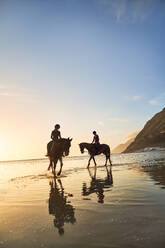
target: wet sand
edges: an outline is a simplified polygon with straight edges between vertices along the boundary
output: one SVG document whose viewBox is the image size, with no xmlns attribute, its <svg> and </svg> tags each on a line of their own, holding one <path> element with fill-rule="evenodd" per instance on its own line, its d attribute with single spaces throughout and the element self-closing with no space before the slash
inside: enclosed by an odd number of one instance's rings
<svg viewBox="0 0 165 248">
<path fill-rule="evenodd" d="M 47 162 L 46 160 L 0 163 L 0 210 L 1 214 L 0 223 L 0 247 L 18 247 L 91 247 L 165 247 L 165 237 L 164 233 L 165 225 L 165 154 L 162 152 L 153 152 L 153 153 L 117 155 L 112 155 L 113 166 L 110 174 L 110 168 L 103 167 L 104 159 L 101 157 L 97 157 L 98 165 L 96 169 L 92 164 L 90 170 L 86 170 L 87 158 L 80 157 L 68 159 L 64 162 L 64 170 L 61 177 L 54 179 L 51 173 L 46 172 Z"/>
</svg>

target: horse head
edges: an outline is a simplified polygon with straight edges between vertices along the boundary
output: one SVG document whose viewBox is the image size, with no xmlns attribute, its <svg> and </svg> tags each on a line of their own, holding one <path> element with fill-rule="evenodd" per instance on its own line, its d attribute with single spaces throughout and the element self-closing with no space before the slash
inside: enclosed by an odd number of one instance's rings
<svg viewBox="0 0 165 248">
<path fill-rule="evenodd" d="M 71 146 L 72 137 L 71 140 L 69 137 L 67 140 L 66 138 L 65 144 L 64 155 L 67 156 L 69 155 L 69 151 Z"/>
<path fill-rule="evenodd" d="M 84 147 L 83 143 L 80 143 L 79 145 L 81 153 L 84 153 Z"/>
</svg>

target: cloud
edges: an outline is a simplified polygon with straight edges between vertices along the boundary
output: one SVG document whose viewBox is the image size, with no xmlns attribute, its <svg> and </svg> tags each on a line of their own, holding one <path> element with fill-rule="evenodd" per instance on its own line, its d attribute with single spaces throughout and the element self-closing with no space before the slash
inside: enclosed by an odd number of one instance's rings
<svg viewBox="0 0 165 248">
<path fill-rule="evenodd" d="M 100 126 L 104 126 L 104 123 L 102 121 L 98 121 L 98 125 Z"/>
<path fill-rule="evenodd" d="M 12 96 L 10 97 L 15 96 L 19 96 L 19 95 L 14 93 L 8 92 L 0 92 L 0 96 L 4 96 L 8 97 Z"/>
<path fill-rule="evenodd" d="M 157 101 L 155 100 L 151 100 L 148 102 L 152 105 L 159 105 Z"/>
<path fill-rule="evenodd" d="M 4 89 L 4 86 L 0 85 L 0 89 Z"/>
<path fill-rule="evenodd" d="M 33 94 L 30 94 L 30 93 L 17 88 L 17 89 L 12 90 L 12 89 L 7 88 L 9 87 L 0 87 L 0 96 L 5 97 L 3 98 L 19 99 L 22 101 L 26 101 L 31 102 L 35 101 L 39 98 L 35 95 Z"/>
<path fill-rule="evenodd" d="M 3 90 L 7 88 L 7 86 L 3 84 L 0 84 L 0 90 Z"/>
<path fill-rule="evenodd" d="M 136 95 L 131 98 L 135 101 L 136 101 L 142 98 L 142 96 Z"/>
<path fill-rule="evenodd" d="M 117 22 L 126 21 L 131 21 L 133 22 L 138 21 L 142 21 L 146 19 L 152 14 L 153 8 L 157 3 L 164 2 L 160 0 L 115 0 L 96 0 L 99 4 L 105 7 L 109 14 L 110 14 L 115 17 L 115 18 Z"/>
<path fill-rule="evenodd" d="M 128 121 L 128 119 L 118 118 L 109 118 L 110 121 L 123 123 L 127 123 Z"/>
<path fill-rule="evenodd" d="M 158 96 L 148 101 L 148 103 L 152 105 L 163 106 L 165 105 L 165 92 L 162 93 Z"/>
</svg>

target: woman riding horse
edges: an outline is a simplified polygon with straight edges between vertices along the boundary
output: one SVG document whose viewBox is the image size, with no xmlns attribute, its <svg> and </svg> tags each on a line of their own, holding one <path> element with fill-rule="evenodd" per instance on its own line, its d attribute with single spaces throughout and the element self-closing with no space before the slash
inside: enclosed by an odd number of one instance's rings
<svg viewBox="0 0 165 248">
<path fill-rule="evenodd" d="M 99 152 L 100 144 L 99 137 L 97 133 L 95 132 L 97 131 L 93 131 L 93 135 L 94 135 L 93 139 L 92 144 L 95 144 L 96 152 L 97 154 Z"/>
<path fill-rule="evenodd" d="M 95 165 L 96 167 L 96 162 L 94 156 L 97 155 L 101 154 L 103 153 L 106 157 L 105 167 L 106 165 L 107 167 L 107 161 L 109 160 L 110 165 L 112 165 L 110 157 L 110 148 L 109 146 L 105 144 L 101 144 L 100 147 L 99 151 L 96 151 L 95 146 L 95 144 L 93 144 L 82 142 L 84 143 L 80 143 L 79 145 L 81 153 L 84 153 L 84 149 L 87 149 L 89 154 L 90 154 L 90 158 L 89 159 L 87 168 L 89 167 L 91 159 L 93 159 Z"/>
<path fill-rule="evenodd" d="M 69 147 L 70 149 L 72 139 L 67 139 L 61 138 L 61 134 L 59 130 L 61 125 L 57 124 L 56 123 L 55 128 L 52 132 L 51 135 L 52 142 L 51 140 L 47 145 L 47 156 L 48 156 L 50 160 L 50 163 L 48 169 L 49 171 L 51 167 L 52 169 L 52 173 L 56 174 L 55 173 L 56 165 L 59 159 L 61 165 L 60 170 L 58 173 L 59 176 L 61 173 L 63 164 L 62 159 L 63 156 L 68 156 L 69 154 Z"/>
<path fill-rule="evenodd" d="M 47 155 L 45 156 L 49 156 L 49 153 L 52 151 L 50 150 L 54 148 L 53 147 L 57 142 L 58 144 L 59 139 L 61 139 L 61 134 L 59 130 L 60 129 L 60 125 L 58 124 L 56 124 L 54 129 L 51 134 L 51 137 L 52 141 L 50 141 L 47 145 Z M 48 170 L 50 169 L 48 166 Z"/>
</svg>

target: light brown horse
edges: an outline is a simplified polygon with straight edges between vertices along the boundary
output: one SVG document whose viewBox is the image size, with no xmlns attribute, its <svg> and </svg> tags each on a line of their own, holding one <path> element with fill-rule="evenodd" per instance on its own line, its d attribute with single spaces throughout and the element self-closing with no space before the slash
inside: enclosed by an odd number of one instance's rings
<svg viewBox="0 0 165 248">
<path fill-rule="evenodd" d="M 110 165 L 112 165 L 110 157 L 110 147 L 106 144 L 101 144 L 99 150 L 100 151 L 96 151 L 96 147 L 95 144 L 88 143 L 82 142 L 84 143 L 80 143 L 79 145 L 81 153 L 84 153 L 84 149 L 87 149 L 89 154 L 90 154 L 90 158 L 89 159 L 87 168 L 89 167 L 91 159 L 93 159 L 95 165 L 96 167 L 96 162 L 94 157 L 95 155 L 104 154 L 106 157 L 105 166 L 107 166 L 107 161 L 109 160 Z"/>
<path fill-rule="evenodd" d="M 68 138 L 69 139 L 61 138 L 63 139 L 59 139 L 58 143 L 53 145 L 53 148 L 49 151 L 49 156 L 48 156 L 50 161 L 49 168 L 52 168 L 52 172 L 55 176 L 56 175 L 56 171 L 55 173 L 56 167 L 58 160 L 60 161 L 60 169 L 57 175 L 59 176 L 61 174 L 63 165 L 62 158 L 63 156 L 67 156 L 69 155 L 69 151 L 71 144 L 72 139 Z M 49 147 L 52 147 L 52 146 L 49 142 Z M 51 141 L 52 143 L 54 142 L 52 141 Z"/>
</svg>

